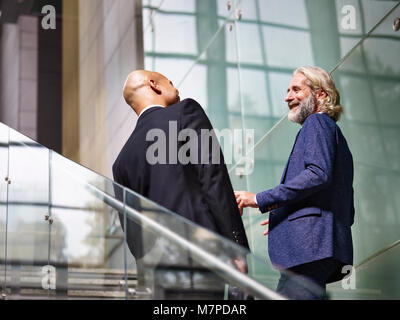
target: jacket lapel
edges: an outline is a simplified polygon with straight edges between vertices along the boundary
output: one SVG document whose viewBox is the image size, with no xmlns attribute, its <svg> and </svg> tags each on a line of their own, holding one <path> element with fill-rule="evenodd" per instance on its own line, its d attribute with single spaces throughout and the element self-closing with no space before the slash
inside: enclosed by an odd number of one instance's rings
<svg viewBox="0 0 400 320">
<path fill-rule="evenodd" d="M 280 182 L 281 184 L 284 183 L 285 180 L 288 167 L 291 157 L 292 154 L 297 141 L 299 135 L 301 131 L 300 129 L 296 136 L 295 141 L 292 148 L 290 155 L 284 169 L 283 174 L 281 178 L 281 182 Z"/>
</svg>

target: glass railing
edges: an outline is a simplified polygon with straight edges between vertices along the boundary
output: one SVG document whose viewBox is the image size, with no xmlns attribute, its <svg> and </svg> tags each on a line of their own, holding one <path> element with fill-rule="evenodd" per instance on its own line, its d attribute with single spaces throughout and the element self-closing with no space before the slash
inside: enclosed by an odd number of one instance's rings
<svg viewBox="0 0 400 320">
<path fill-rule="evenodd" d="M 400 239 L 384 249 L 380 250 L 356 265 L 341 283 L 336 283 L 329 285 L 327 289 L 331 298 L 343 300 L 345 299 L 350 300 L 360 299 L 365 300 L 396 300 L 400 299 L 399 288 L 400 284 L 396 276 L 400 267 Z"/>
<path fill-rule="evenodd" d="M 398 201 L 400 192 L 400 121 L 398 103 L 400 96 L 400 65 L 398 57 L 400 46 L 400 32 L 394 30 L 394 23 L 400 15 L 400 3 L 392 2 L 392 9 L 383 15 L 378 23 L 366 33 L 362 39 L 336 67 L 333 71 L 333 75 L 340 91 L 345 112 L 340 123 L 353 154 L 355 171 L 355 223 L 353 228 L 355 276 L 352 284 L 349 278 L 349 286 L 344 290 L 337 284 L 328 287 L 332 297 L 339 299 L 400 299 L 398 270 L 400 266 L 399 254 L 400 224 L 399 216 L 400 202 Z"/>
<path fill-rule="evenodd" d="M 3 299 L 233 299 L 245 299 L 250 296 L 259 299 L 286 299 L 274 291 L 281 274 L 267 262 L 234 243 L 192 223 L 133 192 L 90 170 L 69 160 L 12 129 L 0 123 L 0 171 L 1 175 L 0 242 L 0 281 Z M 294 281 L 319 295 L 317 288 L 292 274 Z"/>
</svg>

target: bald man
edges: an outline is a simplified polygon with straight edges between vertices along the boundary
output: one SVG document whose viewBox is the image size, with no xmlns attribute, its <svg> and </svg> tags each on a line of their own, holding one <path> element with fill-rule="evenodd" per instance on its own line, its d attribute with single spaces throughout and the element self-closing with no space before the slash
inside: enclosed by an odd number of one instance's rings
<svg viewBox="0 0 400 320">
<path fill-rule="evenodd" d="M 123 92 L 126 102 L 138 116 L 136 127 L 122 149 L 113 166 L 114 181 L 138 193 L 164 207 L 190 220 L 199 225 L 239 244 L 245 248 L 249 248 L 243 224 L 236 202 L 234 194 L 222 153 L 219 151 L 219 161 L 215 162 L 215 156 L 212 151 L 208 156 L 211 163 L 206 164 L 202 161 L 193 162 L 186 164 L 180 163 L 178 151 L 185 142 L 179 140 L 170 129 L 175 128 L 179 131 L 186 129 L 192 129 L 197 134 L 199 142 L 201 129 L 213 130 L 212 126 L 202 107 L 195 101 L 191 99 L 180 101 L 179 92 L 167 78 L 159 73 L 142 70 L 138 70 L 131 73 L 126 80 Z M 148 151 L 156 141 L 148 138 L 148 134 L 153 128 L 165 133 L 166 143 L 165 150 L 169 151 L 165 162 L 161 161 L 157 162 L 148 159 Z M 146 240 L 140 241 L 140 228 L 128 225 L 131 234 L 135 233 L 139 235 L 128 240 L 129 248 L 136 258 L 140 258 L 149 251 L 151 246 Z M 200 147 L 198 157 L 202 157 Z M 176 147 L 170 148 L 174 143 Z"/>
</svg>

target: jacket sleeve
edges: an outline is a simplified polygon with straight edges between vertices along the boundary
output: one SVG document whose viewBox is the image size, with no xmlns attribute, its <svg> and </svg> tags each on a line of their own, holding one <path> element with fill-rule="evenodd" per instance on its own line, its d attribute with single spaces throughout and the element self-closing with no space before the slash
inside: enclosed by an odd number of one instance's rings
<svg viewBox="0 0 400 320">
<path fill-rule="evenodd" d="M 308 197 L 313 194 L 329 186 L 332 182 L 334 161 L 336 153 L 335 126 L 329 125 L 328 121 L 325 117 L 318 114 L 312 114 L 306 121 L 301 130 L 303 131 L 299 138 L 304 139 L 304 170 L 300 171 L 299 174 L 292 179 L 285 182 L 272 189 L 257 194 L 256 196 L 260 211 L 264 213 L 283 206 L 289 205 Z"/>
<path fill-rule="evenodd" d="M 181 129 L 193 129 L 196 133 L 198 140 L 198 147 L 197 164 L 191 164 L 197 175 L 201 188 L 202 196 L 212 215 L 220 234 L 249 249 L 242 221 L 235 198 L 229 175 L 225 164 L 223 155 L 218 141 L 213 131 L 213 128 L 207 116 L 201 106 L 195 100 L 187 99 L 188 101 L 184 106 L 181 115 Z M 211 131 L 212 139 L 206 139 Z M 204 148 L 208 144 L 208 151 Z M 210 142 L 214 140 L 214 145 Z"/>
</svg>

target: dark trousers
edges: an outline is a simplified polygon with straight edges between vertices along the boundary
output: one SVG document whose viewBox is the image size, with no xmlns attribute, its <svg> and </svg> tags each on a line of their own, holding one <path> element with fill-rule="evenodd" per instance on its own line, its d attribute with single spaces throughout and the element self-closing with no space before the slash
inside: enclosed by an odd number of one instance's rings
<svg viewBox="0 0 400 320">
<path fill-rule="evenodd" d="M 331 278 L 334 273 L 336 273 L 341 264 L 338 260 L 331 258 L 327 258 L 296 266 L 288 269 L 289 273 L 282 273 L 277 288 L 277 292 L 290 299 L 299 300 L 318 300 L 327 299 L 326 290 L 326 285 L 329 278 Z"/>
</svg>

